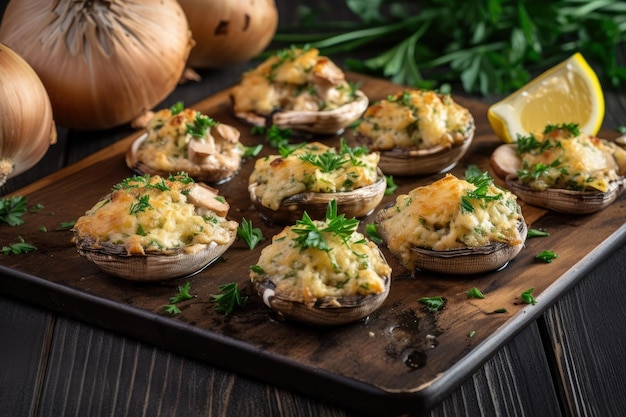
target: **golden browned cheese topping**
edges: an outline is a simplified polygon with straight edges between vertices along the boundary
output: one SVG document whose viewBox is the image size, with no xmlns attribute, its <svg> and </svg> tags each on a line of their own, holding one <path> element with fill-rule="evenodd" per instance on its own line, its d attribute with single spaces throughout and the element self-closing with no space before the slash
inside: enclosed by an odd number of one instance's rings
<svg viewBox="0 0 626 417">
<path fill-rule="evenodd" d="M 141 144 L 137 151 L 137 159 L 147 166 L 158 172 L 166 172 L 170 173 L 185 172 L 194 177 L 204 170 L 225 170 L 233 173 L 239 168 L 243 147 L 239 141 L 240 132 L 233 127 L 222 124 L 195 110 L 187 108 L 173 108 L 158 110 L 149 122 L 146 128 L 147 137 Z"/>
<path fill-rule="evenodd" d="M 97 203 L 76 221 L 74 230 L 77 241 L 87 241 L 95 248 L 104 244 L 125 246 L 128 254 L 143 254 L 151 252 L 162 252 L 177 248 L 187 248 L 191 251 L 199 249 L 198 245 L 225 244 L 230 241 L 237 228 L 237 222 L 230 221 L 207 208 L 211 204 L 205 204 L 199 207 L 189 202 L 188 196 L 197 185 L 188 176 L 181 174 L 167 179 L 157 176 L 137 176 L 129 178 L 114 187 L 109 195 Z"/>
<path fill-rule="evenodd" d="M 473 132 L 474 126 L 473 118 L 468 109 L 459 105 L 449 96 L 426 90 L 405 90 L 371 105 L 366 111 L 356 131 L 371 140 L 371 148 L 375 150 L 387 150 L 397 147 L 416 149 L 428 149 L 438 146 L 446 148 L 462 143 Z"/>
<path fill-rule="evenodd" d="M 307 191 L 313 192 L 328 193 L 350 191 L 376 183 L 378 178 L 377 167 L 380 156 L 376 153 L 370 153 L 364 148 L 350 148 L 343 144 L 339 150 L 327 146 L 318 142 L 312 142 L 296 148 L 287 155 L 273 155 L 258 159 L 249 180 L 249 184 L 256 184 L 256 194 L 260 199 L 263 206 L 276 210 L 280 207 L 280 203 L 286 198 Z"/>
<path fill-rule="evenodd" d="M 603 192 L 608 190 L 610 182 L 616 180 L 620 174 L 620 169 L 618 161 L 626 161 L 626 152 L 613 143 L 582 133 L 578 129 L 576 124 L 559 126 L 548 126 L 547 133 L 542 135 L 523 137 L 518 138 L 517 149 L 522 162 L 522 168 L 518 173 L 518 177 L 521 182 L 537 190 L 544 190 L 548 188 L 558 188 L 582 191 L 593 189 Z"/>
<path fill-rule="evenodd" d="M 335 109 L 347 103 L 354 101 L 354 89 L 345 79 L 345 75 L 342 70 L 326 57 L 319 55 L 319 51 L 314 48 L 291 48 L 283 50 L 272 56 L 255 68 L 245 73 L 240 83 L 232 89 L 232 94 L 235 113 L 246 113 L 250 112 L 264 115 L 268 115 L 277 110 L 321 111 Z"/>
<path fill-rule="evenodd" d="M 312 247 L 302 248 L 295 244 L 295 240 L 298 236 L 294 229 L 300 227 L 296 225 L 287 227 L 272 238 L 272 244 L 263 249 L 257 265 L 250 274 L 251 281 L 262 281 L 269 277 L 276 285 L 275 291 L 283 298 L 312 305 L 316 300 L 327 297 L 336 298 L 357 295 L 381 294 L 385 289 L 385 277 L 390 277 L 391 269 L 374 243 L 368 240 L 360 233 L 356 231 L 346 239 L 332 233 L 323 233 L 323 237 L 329 248 L 327 251 Z M 325 221 L 313 221 L 319 229 L 323 229 L 329 224 Z"/>
<path fill-rule="evenodd" d="M 435 250 L 444 250 L 467 247 L 485 246 L 493 242 L 505 242 L 514 246 L 522 242 L 518 226 L 521 216 L 515 195 L 490 183 L 477 197 L 472 194 L 478 188 L 473 184 L 447 173 L 445 177 L 429 185 L 415 188 L 408 193 L 397 197 L 395 205 L 384 211 L 379 225 L 387 237 L 387 244 L 390 250 L 399 257 L 405 266 L 412 270 L 410 251 L 412 247 L 417 247 Z"/>
</svg>

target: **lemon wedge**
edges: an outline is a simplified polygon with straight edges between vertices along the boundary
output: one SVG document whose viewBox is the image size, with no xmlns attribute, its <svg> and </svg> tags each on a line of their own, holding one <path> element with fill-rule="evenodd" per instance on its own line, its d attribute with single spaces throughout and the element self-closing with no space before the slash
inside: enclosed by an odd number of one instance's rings
<svg viewBox="0 0 626 417">
<path fill-rule="evenodd" d="M 494 132 L 506 143 L 516 142 L 518 135 L 541 134 L 547 124 L 578 123 L 581 132 L 594 136 L 602 126 L 605 110 L 604 96 L 598 77 L 579 52 L 569 58 L 546 71 L 512 94 L 491 106 L 488 111 L 488 118 Z"/>
</svg>

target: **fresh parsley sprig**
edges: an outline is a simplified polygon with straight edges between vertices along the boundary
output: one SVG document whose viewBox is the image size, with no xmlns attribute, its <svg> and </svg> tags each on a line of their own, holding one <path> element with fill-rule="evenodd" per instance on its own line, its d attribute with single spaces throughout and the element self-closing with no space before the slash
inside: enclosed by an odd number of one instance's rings
<svg viewBox="0 0 626 417">
<path fill-rule="evenodd" d="M 347 219 L 344 214 L 337 215 L 337 205 L 336 200 L 331 200 L 328 205 L 325 217 L 325 227 L 319 227 L 310 217 L 305 211 L 301 219 L 296 221 L 296 225 L 291 229 L 297 236 L 294 240 L 297 247 L 301 249 L 314 248 L 324 251 L 329 251 L 330 249 L 323 234 L 330 233 L 339 236 L 342 240 L 347 241 L 357 228 L 360 222 L 355 218 Z"/>
<path fill-rule="evenodd" d="M 20 236 L 18 236 L 18 243 L 13 243 L 8 246 L 4 246 L 0 249 L 0 253 L 7 255 L 20 254 L 31 252 L 37 249 L 34 245 L 25 242 L 25 240 Z"/>
<path fill-rule="evenodd" d="M 27 210 L 27 198 L 23 196 L 12 196 L 14 197 L 0 199 L 0 224 L 4 223 L 13 226 L 21 225 L 25 222 L 22 217 Z"/>
<path fill-rule="evenodd" d="M 469 212 L 473 212 L 474 208 L 471 200 L 481 200 L 487 202 L 498 200 L 502 197 L 502 193 L 494 194 L 489 194 L 489 189 L 493 182 L 493 178 L 486 172 L 482 172 L 479 174 L 475 173 L 468 177 L 466 173 L 466 180 L 477 187 L 473 190 L 468 190 L 465 195 L 461 197 L 461 205 L 463 209 Z"/>
<path fill-rule="evenodd" d="M 191 299 L 197 296 L 190 293 L 191 286 L 190 282 L 186 282 L 186 283 L 177 287 L 178 292 L 176 295 L 169 298 L 169 304 L 163 306 L 164 310 L 169 314 L 173 315 L 181 313 L 180 308 L 176 304 L 183 301 Z"/>
<path fill-rule="evenodd" d="M 244 308 L 247 302 L 247 297 L 241 295 L 237 283 L 233 282 L 225 284 L 219 286 L 220 293 L 212 295 L 211 299 L 215 304 L 215 310 L 220 313 L 225 315 L 229 315 L 237 308 Z"/>
<path fill-rule="evenodd" d="M 424 304 L 429 312 L 435 312 L 443 308 L 445 304 L 445 300 L 443 297 L 439 296 L 436 296 L 432 297 L 423 297 L 419 299 L 420 303 Z"/>
<path fill-rule="evenodd" d="M 248 221 L 244 216 L 240 225 L 237 230 L 238 236 L 243 239 L 251 250 L 260 242 L 264 239 L 262 232 L 259 228 L 253 228 L 252 221 Z"/>
<path fill-rule="evenodd" d="M 190 135 L 195 138 L 206 138 L 207 134 L 211 127 L 217 126 L 218 122 L 211 118 L 199 112 L 197 112 L 193 123 L 186 123 L 187 130 Z"/>
</svg>

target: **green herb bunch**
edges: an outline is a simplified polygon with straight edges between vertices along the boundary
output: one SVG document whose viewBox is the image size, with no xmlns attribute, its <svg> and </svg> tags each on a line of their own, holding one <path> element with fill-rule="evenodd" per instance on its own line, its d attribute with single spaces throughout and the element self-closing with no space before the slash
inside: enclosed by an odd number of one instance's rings
<svg viewBox="0 0 626 417">
<path fill-rule="evenodd" d="M 302 7 L 300 11 L 300 21 L 296 27 L 280 27 L 274 40 L 290 44 L 308 44 L 326 55 L 351 52 L 358 56 L 365 55 L 363 59 L 346 61 L 346 66 L 353 71 L 374 73 L 391 78 L 395 82 L 415 87 L 432 88 L 460 81 L 465 92 L 486 94 L 507 92 L 517 89 L 529 81 L 533 74 L 551 67 L 577 52 L 581 52 L 607 86 L 618 87 L 626 85 L 626 68 L 617 60 L 617 51 L 626 39 L 626 3 L 609 0 L 529 0 L 474 0 L 461 2 L 450 0 L 431 0 L 418 2 L 406 0 L 346 0 L 345 5 L 355 18 L 338 21 L 325 21 L 319 17 L 323 11 Z"/>
</svg>

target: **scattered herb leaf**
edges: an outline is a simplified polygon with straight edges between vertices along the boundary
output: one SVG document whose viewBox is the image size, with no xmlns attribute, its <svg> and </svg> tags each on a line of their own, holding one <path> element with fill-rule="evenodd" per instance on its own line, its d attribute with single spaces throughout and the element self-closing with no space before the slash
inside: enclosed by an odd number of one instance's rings
<svg viewBox="0 0 626 417">
<path fill-rule="evenodd" d="M 19 241 L 20 242 L 11 244 L 8 246 L 4 246 L 0 249 L 0 253 L 7 255 L 17 254 L 21 254 L 31 252 L 36 250 L 37 248 L 33 245 L 25 242 L 21 236 L 17 236 Z"/>
<path fill-rule="evenodd" d="M 506 313 L 507 311 L 507 309 L 503 307 L 501 308 L 499 308 L 493 311 L 493 313 L 498 313 L 498 314 L 502 313 Z"/>
<path fill-rule="evenodd" d="M 485 297 L 484 295 L 478 288 L 474 287 L 473 288 L 469 290 L 466 292 L 467 298 L 473 298 L 484 299 Z"/>
<path fill-rule="evenodd" d="M 220 294 L 212 295 L 212 300 L 216 305 L 215 310 L 222 314 L 227 315 L 231 314 L 236 308 L 244 308 L 247 301 L 247 297 L 242 297 L 239 291 L 237 283 L 234 282 L 225 284 L 219 286 Z"/>
<path fill-rule="evenodd" d="M 365 227 L 368 237 L 374 242 L 378 244 L 380 244 L 383 242 L 382 238 L 379 233 L 377 227 L 375 223 L 367 223 Z"/>
<path fill-rule="evenodd" d="M 543 261 L 547 263 L 551 263 L 552 261 L 558 257 L 558 255 L 553 252 L 554 251 L 544 250 L 535 256 L 536 259 Z"/>
<path fill-rule="evenodd" d="M 527 304 L 531 304 L 533 305 L 537 303 L 536 299 L 535 298 L 532 294 L 534 290 L 534 288 L 530 288 L 522 293 L 521 296 L 522 301 Z"/>
<path fill-rule="evenodd" d="M 244 150 L 242 156 L 243 159 L 246 159 L 255 157 L 260 153 L 263 148 L 263 144 L 257 144 L 256 146 L 252 146 L 248 147 L 249 146 L 244 146 Z"/>
<path fill-rule="evenodd" d="M 180 314 L 181 312 L 181 311 L 176 305 L 172 304 L 169 304 L 164 306 L 164 310 L 169 314 L 173 315 Z"/>
<path fill-rule="evenodd" d="M 262 232 L 259 228 L 253 228 L 252 221 L 247 221 L 244 216 L 240 225 L 237 230 L 238 235 L 247 243 L 248 247 L 252 250 L 258 243 L 264 239 Z"/>
<path fill-rule="evenodd" d="M 251 133 L 254 135 L 264 135 L 269 145 L 274 148 L 279 148 L 282 146 L 287 146 L 291 137 L 292 130 L 288 128 L 286 129 L 282 129 L 276 125 L 272 125 L 269 127 L 253 126 L 251 129 Z"/>
<path fill-rule="evenodd" d="M 389 175 L 385 176 L 386 184 L 385 195 L 391 195 L 396 191 L 398 187 L 395 183 L 393 177 L 394 176 Z"/>
<path fill-rule="evenodd" d="M 27 199 L 23 196 L 12 196 L 14 197 L 0 199 L 0 223 L 4 223 L 13 226 L 21 225 L 25 222 L 22 217 L 27 209 Z"/>
<path fill-rule="evenodd" d="M 475 329 L 474 331 L 469 332 L 467 336 L 469 337 L 467 338 L 472 338 L 476 333 Z"/>
<path fill-rule="evenodd" d="M 549 236 L 549 233 L 547 231 L 543 231 L 538 229 L 530 228 L 527 233 L 527 238 L 540 237 L 545 237 Z"/>
<path fill-rule="evenodd" d="M 440 296 L 436 296 L 434 297 L 423 297 L 419 299 L 419 303 L 425 304 L 429 312 L 435 312 L 441 309 L 445 304 L 445 300 Z"/>
<path fill-rule="evenodd" d="M 170 298 L 169 301 L 172 305 L 173 304 L 186 300 L 194 298 L 195 296 L 190 293 L 190 282 L 186 282 L 186 283 L 177 287 L 178 291 L 177 295 Z"/>
<path fill-rule="evenodd" d="M 44 207 L 44 205 L 40 203 L 38 203 L 30 208 L 29 211 L 32 213 L 36 213 L 41 211 Z"/>
<path fill-rule="evenodd" d="M 77 221 L 69 221 L 65 222 L 61 222 L 59 226 L 56 230 L 68 230 L 73 228 L 76 222 Z"/>
</svg>

